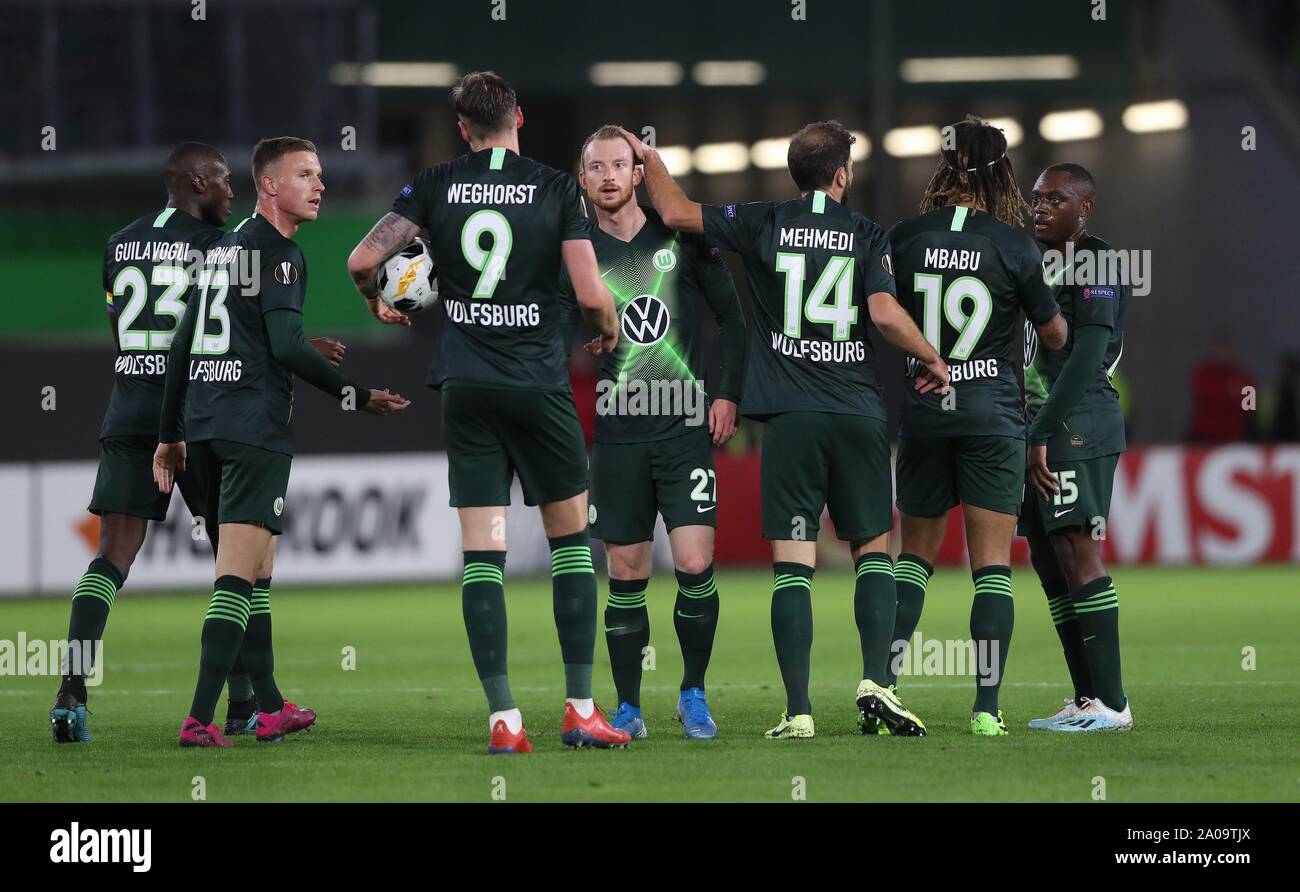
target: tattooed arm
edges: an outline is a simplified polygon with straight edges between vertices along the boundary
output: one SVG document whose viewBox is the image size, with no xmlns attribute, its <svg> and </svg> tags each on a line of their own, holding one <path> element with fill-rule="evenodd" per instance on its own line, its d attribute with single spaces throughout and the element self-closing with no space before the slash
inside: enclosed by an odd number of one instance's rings
<svg viewBox="0 0 1300 892">
<path fill-rule="evenodd" d="M 409 317 L 389 307 L 380 300 L 378 295 L 377 274 L 379 267 L 394 253 L 411 242 L 419 230 L 419 226 L 396 213 L 390 212 L 379 220 L 353 251 L 348 260 L 348 270 L 358 290 L 366 299 L 369 309 L 375 317 L 385 324 L 411 324 Z"/>
</svg>

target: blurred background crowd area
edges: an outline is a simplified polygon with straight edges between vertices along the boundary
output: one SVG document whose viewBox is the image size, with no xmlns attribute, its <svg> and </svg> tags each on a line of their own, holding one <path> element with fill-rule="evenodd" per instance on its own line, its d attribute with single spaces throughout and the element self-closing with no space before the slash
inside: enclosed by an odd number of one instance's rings
<svg viewBox="0 0 1300 892">
<path fill-rule="evenodd" d="M 689 196 L 717 204 L 795 196 L 785 165 L 785 139 L 809 120 L 836 118 L 858 134 L 851 205 L 885 226 L 913 214 L 936 162 L 940 127 L 972 112 L 999 122 L 1026 194 L 1043 166 L 1069 160 L 1090 168 L 1099 187 L 1090 230 L 1118 248 L 1150 252 L 1150 293 L 1131 299 L 1123 358 L 1117 378 L 1133 443 L 1300 440 L 1300 314 L 1294 265 L 1300 180 L 1300 3 L 1295 0 L 1054 0 L 973 0 L 958 4 L 933 0 L 664 0 L 649 7 L 548 0 L 185 2 L 178 0 L 0 0 L 0 263 L 4 290 L 0 363 L 5 382 L 57 392 L 56 414 L 35 399 L 19 401 L 14 437 L 0 439 L 0 460 L 89 458 L 110 386 L 112 346 L 99 285 L 103 242 L 113 231 L 164 202 L 160 168 L 170 145 L 194 138 L 222 148 L 235 172 L 235 223 L 252 209 L 249 151 L 258 138 L 291 133 L 319 145 L 327 186 L 321 217 L 298 234 L 311 270 L 308 333 L 345 339 L 353 377 L 401 390 L 418 401 L 414 410 L 385 424 L 381 442 L 367 424 L 338 425 L 334 407 L 320 394 L 303 394 L 297 419 L 301 452 L 438 449 L 437 396 L 421 387 L 434 340 L 430 319 L 407 331 L 381 327 L 367 314 L 346 273 L 345 256 L 419 169 L 463 152 L 446 96 L 459 74 L 491 67 L 514 83 L 525 115 L 523 153 L 571 171 L 584 136 L 608 121 L 653 134 Z M 879 343 L 878 366 L 896 412 L 902 384 L 902 358 Z M 586 355 L 574 353 L 575 399 L 589 421 L 594 369 Z M 743 300 L 749 300 L 742 269 L 729 258 Z M 731 448 L 751 448 L 755 433 L 747 429 Z"/>
</svg>

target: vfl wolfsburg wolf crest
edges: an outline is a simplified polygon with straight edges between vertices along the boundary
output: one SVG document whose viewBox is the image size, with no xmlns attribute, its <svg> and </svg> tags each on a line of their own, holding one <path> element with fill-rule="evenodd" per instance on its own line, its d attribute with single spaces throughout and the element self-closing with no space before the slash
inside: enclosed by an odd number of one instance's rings
<svg viewBox="0 0 1300 892">
<path fill-rule="evenodd" d="M 652 345 L 662 340 L 669 331 L 671 318 L 667 307 L 657 296 L 643 294 L 628 302 L 623 309 L 621 325 L 623 336 L 631 343 L 644 347 Z"/>
</svg>

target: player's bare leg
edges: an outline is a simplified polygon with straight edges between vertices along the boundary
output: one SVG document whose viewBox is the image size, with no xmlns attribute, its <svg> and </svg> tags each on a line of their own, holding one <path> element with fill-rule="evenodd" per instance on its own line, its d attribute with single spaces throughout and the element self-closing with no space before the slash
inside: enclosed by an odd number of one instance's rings
<svg viewBox="0 0 1300 892">
<path fill-rule="evenodd" d="M 644 655 L 650 639 L 646 592 L 652 567 L 652 541 L 629 543 L 606 542 L 609 590 L 603 625 L 618 702 L 617 708 L 610 720 L 611 725 L 640 740 L 648 735 L 641 711 L 640 690 Z"/>
<path fill-rule="evenodd" d="M 969 556 L 975 590 L 970 617 L 970 633 L 975 644 L 977 670 L 976 695 L 972 711 L 972 732 L 981 736 L 1003 736 L 1007 733 L 998 704 L 998 695 L 1003 678 L 1014 625 L 1014 605 L 1011 586 L 1010 549 L 1015 530 L 1016 516 L 970 505 L 963 505 Z"/>
<path fill-rule="evenodd" d="M 146 535 L 148 522 L 145 518 L 105 511 L 100 517 L 99 548 L 73 592 L 68 637 L 69 651 L 59 690 L 50 713 L 52 738 L 57 743 L 82 743 L 91 741 L 88 725 L 86 678 L 93 670 L 98 648 L 114 601 L 127 576 Z"/>
<path fill-rule="evenodd" d="M 488 702 L 490 739 L 488 754 L 508 754 L 530 752 L 532 748 L 525 731 L 521 712 L 516 705 L 509 686 L 507 651 L 507 618 L 504 591 L 504 572 L 507 547 L 506 506 L 459 507 L 464 565 L 462 584 L 462 608 L 472 657 Z"/>
<path fill-rule="evenodd" d="M 675 527 L 669 534 L 677 585 L 677 592 L 674 608 L 674 624 L 683 657 L 684 672 L 679 691 L 677 715 L 687 737 L 693 739 L 714 739 L 717 735 L 717 728 L 707 704 L 704 680 L 716 634 L 720 602 L 713 571 L 713 551 L 715 531 L 711 526 L 697 524 Z"/>
<path fill-rule="evenodd" d="M 200 664 L 194 697 L 188 717 L 181 727 L 180 741 L 182 746 L 230 746 L 212 720 L 219 696 L 242 645 L 250 611 L 253 585 L 258 570 L 263 564 L 271 544 L 272 532 L 264 526 L 248 523 L 221 523 L 216 563 L 216 580 L 210 605 L 203 625 Z M 264 736 L 259 716 L 258 739 L 272 739 L 270 734 Z"/>
<path fill-rule="evenodd" d="M 552 567 L 553 609 L 564 665 L 566 695 L 561 736 L 566 747 L 625 747 L 630 740 L 630 735 L 609 725 L 595 705 L 592 697 L 591 680 L 596 630 L 596 584 L 589 543 L 587 492 L 569 498 L 541 505 L 541 515 L 551 549 Z"/>
</svg>

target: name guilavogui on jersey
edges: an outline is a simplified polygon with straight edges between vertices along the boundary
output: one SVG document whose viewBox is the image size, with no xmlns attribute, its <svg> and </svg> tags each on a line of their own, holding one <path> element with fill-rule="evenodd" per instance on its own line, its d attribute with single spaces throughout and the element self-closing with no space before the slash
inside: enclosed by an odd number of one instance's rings
<svg viewBox="0 0 1300 892">
<path fill-rule="evenodd" d="M 1054 432 L 1047 445 L 1049 462 L 1078 460 L 1122 453 L 1126 447 L 1124 420 L 1118 393 L 1111 382 L 1123 352 L 1125 311 L 1132 287 L 1128 283 L 1110 282 L 1093 284 L 1073 283 L 1070 269 L 1062 268 L 1055 277 L 1064 282 L 1056 293 L 1056 299 L 1070 329 L 1066 344 L 1059 352 L 1042 349 L 1032 337 L 1025 340 L 1032 355 L 1026 357 L 1025 383 L 1027 407 L 1031 419 L 1049 395 L 1073 349 L 1076 331 L 1086 325 L 1101 325 L 1111 330 L 1102 362 L 1094 371 L 1092 382 L 1059 429 Z M 1076 256 L 1087 251 L 1096 255 L 1113 250 L 1109 244 L 1096 236 L 1090 235 L 1074 245 Z"/>
<path fill-rule="evenodd" d="M 889 234 L 895 272 L 904 294 L 901 300 L 926 339 L 950 366 L 952 392 L 920 394 L 907 387 L 900 434 L 906 437 L 997 436 L 1025 437 L 1026 427 L 1017 372 L 1023 357 L 1021 311 L 1031 324 L 1045 324 L 1060 311 L 1043 276 L 1040 252 L 1028 235 L 1001 222 L 988 213 L 953 205 L 896 224 Z"/>
<path fill-rule="evenodd" d="M 393 211 L 428 231 L 442 298 L 436 308 L 440 328 L 427 384 L 437 388 L 449 382 L 560 392 L 570 391 L 559 288 L 562 241 L 590 238 L 589 225 L 581 204 L 577 182 L 573 177 L 497 146 L 472 153 L 422 171 L 395 199 Z"/>
<path fill-rule="evenodd" d="M 867 296 L 877 292 L 896 294 L 885 230 L 866 217 L 830 199 L 823 191 L 813 191 L 796 200 L 703 207 L 704 234 L 708 242 L 742 255 L 751 292 L 750 340 L 742 414 L 760 419 L 778 413 L 798 410 L 860 415 L 886 420 L 886 411 L 872 361 Z"/>
<path fill-rule="evenodd" d="M 184 312 L 192 278 L 207 247 L 222 235 L 222 231 L 176 208 L 165 208 L 160 212 L 142 216 L 109 238 L 105 251 L 103 277 L 107 308 L 114 323 L 116 342 L 113 391 L 101 427 L 99 438 L 126 436 L 156 436 L 158 420 L 163 395 L 168 350 Z"/>
<path fill-rule="evenodd" d="M 190 351 L 184 439 L 195 442 L 220 438 L 292 456 L 293 381 L 291 372 L 274 359 L 262 315 L 275 310 L 303 311 L 307 285 L 307 269 L 301 249 L 264 218 L 254 215 L 210 245 L 191 300 L 196 317 Z"/>
<path fill-rule="evenodd" d="M 706 305 L 721 325 L 743 324 L 741 307 L 732 278 L 717 249 L 709 247 L 700 236 L 679 233 L 667 227 L 653 208 L 643 208 L 645 223 L 627 243 L 595 226 L 590 234 L 603 280 L 613 295 L 621 326 L 620 339 L 613 353 L 601 354 L 598 370 L 595 440 L 610 443 L 635 443 L 669 439 L 700 428 L 707 419 L 707 396 L 704 390 L 704 351 L 698 322 Z M 724 348 L 717 398 L 739 401 L 743 371 L 743 356 L 729 356 Z M 561 272 L 561 286 L 566 306 L 566 318 L 576 323 L 579 309 L 566 273 Z"/>
</svg>

